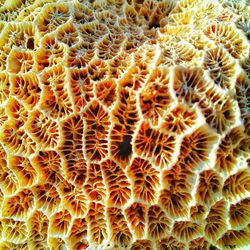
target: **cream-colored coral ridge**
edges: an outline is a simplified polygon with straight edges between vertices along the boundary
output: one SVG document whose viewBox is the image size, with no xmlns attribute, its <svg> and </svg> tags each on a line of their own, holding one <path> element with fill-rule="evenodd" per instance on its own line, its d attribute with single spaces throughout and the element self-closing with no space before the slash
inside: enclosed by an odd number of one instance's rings
<svg viewBox="0 0 250 250">
<path fill-rule="evenodd" d="M 250 249 L 250 38 L 250 1 L 156 0 L 64 0 L 0 0 L 0 249 L 62 250 L 101 249 L 161 250 L 168 249 Z"/>
</svg>

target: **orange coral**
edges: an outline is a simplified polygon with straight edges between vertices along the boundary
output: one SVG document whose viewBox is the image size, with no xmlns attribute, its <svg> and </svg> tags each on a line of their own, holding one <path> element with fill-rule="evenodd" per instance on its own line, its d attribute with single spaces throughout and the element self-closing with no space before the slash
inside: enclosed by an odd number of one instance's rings
<svg viewBox="0 0 250 250">
<path fill-rule="evenodd" d="M 42 0 L 0 0 L 0 249 L 35 249 L 39 250 L 60 249 L 78 250 L 87 249 L 141 250 L 162 249 L 218 249 L 249 248 L 250 137 L 250 78 L 249 7 L 247 1 L 219 0 L 208 1 L 194 0 Z"/>
</svg>

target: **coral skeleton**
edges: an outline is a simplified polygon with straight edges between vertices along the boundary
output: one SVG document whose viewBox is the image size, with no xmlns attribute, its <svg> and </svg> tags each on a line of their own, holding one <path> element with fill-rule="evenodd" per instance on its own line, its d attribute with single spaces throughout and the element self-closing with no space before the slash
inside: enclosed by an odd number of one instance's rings
<svg viewBox="0 0 250 250">
<path fill-rule="evenodd" d="M 189 250 L 238 250 L 250 250 L 250 0 L 34 0 L 0 0 L 0 250 Z"/>
</svg>

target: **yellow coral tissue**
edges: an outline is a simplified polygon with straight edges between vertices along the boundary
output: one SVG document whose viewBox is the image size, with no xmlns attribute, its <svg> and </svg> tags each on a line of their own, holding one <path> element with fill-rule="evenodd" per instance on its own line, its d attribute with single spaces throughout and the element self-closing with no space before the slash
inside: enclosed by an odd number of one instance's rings
<svg viewBox="0 0 250 250">
<path fill-rule="evenodd" d="M 0 250 L 232 250 L 250 250 L 250 0 L 0 0 Z"/>
</svg>

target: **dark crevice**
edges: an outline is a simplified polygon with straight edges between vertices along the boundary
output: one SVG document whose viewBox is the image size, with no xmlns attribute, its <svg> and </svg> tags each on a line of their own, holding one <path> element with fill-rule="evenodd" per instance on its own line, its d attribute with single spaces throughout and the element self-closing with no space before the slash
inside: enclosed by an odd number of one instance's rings
<svg viewBox="0 0 250 250">
<path fill-rule="evenodd" d="M 132 152 L 132 147 L 131 143 L 132 137 L 130 135 L 126 135 L 123 137 L 123 141 L 118 144 L 118 146 L 120 154 L 121 157 L 124 158 L 128 157 Z"/>
</svg>

